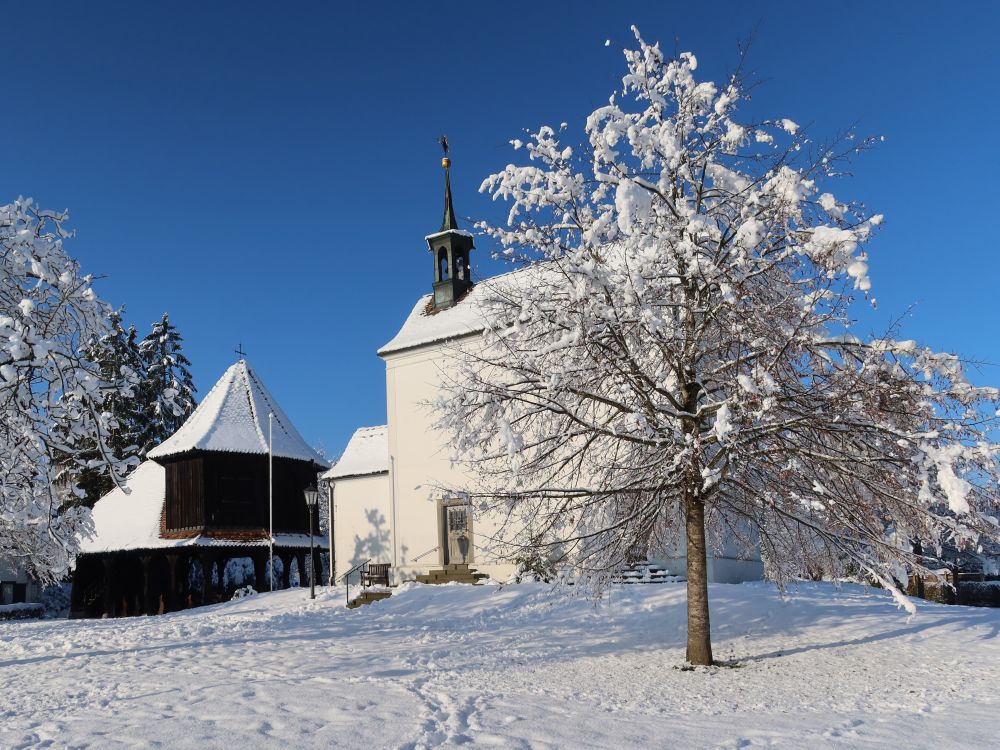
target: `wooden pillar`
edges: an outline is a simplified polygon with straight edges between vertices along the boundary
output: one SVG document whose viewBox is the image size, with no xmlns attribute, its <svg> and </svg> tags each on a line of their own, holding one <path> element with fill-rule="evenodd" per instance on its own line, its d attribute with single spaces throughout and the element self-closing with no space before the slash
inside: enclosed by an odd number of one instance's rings
<svg viewBox="0 0 1000 750">
<path fill-rule="evenodd" d="M 260 548 L 253 551 L 251 556 L 254 567 L 254 587 L 257 592 L 263 592 L 268 590 L 266 579 L 268 557 L 266 548 Z"/>
<path fill-rule="evenodd" d="M 112 591 L 113 571 L 113 561 L 109 556 L 105 555 L 102 559 L 104 574 L 104 599 L 102 617 L 107 618 L 114 616 L 113 610 L 114 604 Z"/>
<path fill-rule="evenodd" d="M 166 612 L 176 611 L 181 608 L 178 605 L 179 597 L 177 575 L 178 554 L 165 554 L 165 556 L 168 567 L 168 587 L 164 602 L 164 608 Z"/>
<path fill-rule="evenodd" d="M 144 555 L 139 558 L 142 565 L 143 576 L 142 599 L 141 613 L 147 615 L 153 614 L 152 608 L 150 584 L 150 567 L 151 557 L 148 555 Z"/>
<path fill-rule="evenodd" d="M 214 586 L 215 596 L 215 600 L 220 601 L 224 599 L 225 590 L 225 584 L 224 575 L 227 558 L 221 555 L 215 557 L 212 564 L 214 573 L 216 577 L 217 582 Z"/>
</svg>

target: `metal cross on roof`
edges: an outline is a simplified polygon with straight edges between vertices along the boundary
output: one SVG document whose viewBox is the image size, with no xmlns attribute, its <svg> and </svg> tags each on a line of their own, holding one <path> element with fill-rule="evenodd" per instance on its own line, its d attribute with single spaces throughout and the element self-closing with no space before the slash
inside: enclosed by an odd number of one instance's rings
<svg viewBox="0 0 1000 750">
<path fill-rule="evenodd" d="M 240 342 L 235 352 L 240 360 L 244 360 L 246 356 L 246 352 L 242 348 L 242 343 Z"/>
</svg>

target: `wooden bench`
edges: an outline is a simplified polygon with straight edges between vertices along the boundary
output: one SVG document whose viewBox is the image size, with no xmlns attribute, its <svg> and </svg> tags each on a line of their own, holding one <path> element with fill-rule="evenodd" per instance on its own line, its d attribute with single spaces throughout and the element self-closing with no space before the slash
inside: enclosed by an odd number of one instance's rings
<svg viewBox="0 0 1000 750">
<path fill-rule="evenodd" d="M 379 563 L 375 564 L 370 564 L 361 570 L 361 583 L 363 587 L 376 585 L 389 586 L 389 572 L 392 565 L 388 563 Z"/>
</svg>

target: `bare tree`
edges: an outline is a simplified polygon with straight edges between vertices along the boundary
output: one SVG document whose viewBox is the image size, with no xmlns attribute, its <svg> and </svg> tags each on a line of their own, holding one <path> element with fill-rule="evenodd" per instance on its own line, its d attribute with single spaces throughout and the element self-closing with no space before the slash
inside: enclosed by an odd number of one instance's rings
<svg viewBox="0 0 1000 750">
<path fill-rule="evenodd" d="M 689 663 L 712 663 L 706 562 L 713 540 L 738 539 L 746 549 L 759 549 L 768 575 L 779 582 L 818 571 L 852 571 L 877 581 L 910 608 L 896 584 L 909 568 L 927 572 L 927 551 L 946 542 L 966 547 L 996 533 L 997 447 L 988 440 L 998 391 L 971 385 L 957 357 L 933 352 L 890 334 L 863 339 L 853 334 L 850 307 L 870 290 L 866 245 L 882 218 L 823 190 L 849 158 L 872 143 L 847 133 L 832 145 L 816 144 L 791 120 L 736 121 L 747 92 L 738 71 L 725 86 L 695 81 L 696 58 L 688 52 L 670 60 L 636 33 L 637 49 L 625 52 L 628 69 L 621 91 L 586 119 L 586 145 L 567 148 L 554 128 L 542 127 L 523 145 L 529 161 L 490 176 L 482 189 L 512 204 L 506 226 L 482 226 L 523 269 L 484 282 L 477 295 L 487 327 L 481 342 L 455 351 L 461 366 L 437 404 L 440 427 L 451 432 L 456 459 L 469 464 L 482 483 L 466 490 L 504 519 L 499 541 L 512 549 L 559 543 L 562 557 L 603 583 L 638 549 L 655 553 L 686 546 Z M 915 538 L 923 541 L 925 558 L 912 554 Z"/>
</svg>

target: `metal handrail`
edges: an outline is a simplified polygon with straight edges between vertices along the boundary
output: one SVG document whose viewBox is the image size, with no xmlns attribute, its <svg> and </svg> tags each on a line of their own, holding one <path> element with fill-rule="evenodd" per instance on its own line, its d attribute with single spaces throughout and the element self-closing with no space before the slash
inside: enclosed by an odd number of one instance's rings
<svg viewBox="0 0 1000 750">
<path fill-rule="evenodd" d="M 353 567 L 337 580 L 345 582 L 345 592 L 347 605 L 350 603 L 349 580 L 349 576 L 353 573 L 362 569 L 371 562 L 371 557 L 363 562 Z M 361 579 L 362 588 L 364 588 L 363 575 Z"/>
<path fill-rule="evenodd" d="M 363 562 L 355 566 L 348 571 L 336 580 L 346 582 L 346 579 L 353 573 L 366 565 L 371 562 L 371 557 Z"/>
<path fill-rule="evenodd" d="M 412 562 L 416 562 L 430 554 L 440 549 L 440 544 L 428 550 L 413 558 Z"/>
</svg>

